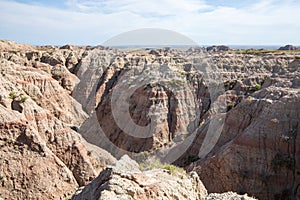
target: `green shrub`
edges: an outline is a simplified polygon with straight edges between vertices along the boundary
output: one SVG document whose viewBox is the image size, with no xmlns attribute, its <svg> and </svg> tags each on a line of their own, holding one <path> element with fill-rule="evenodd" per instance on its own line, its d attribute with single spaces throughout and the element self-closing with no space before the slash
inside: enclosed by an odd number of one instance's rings
<svg viewBox="0 0 300 200">
<path fill-rule="evenodd" d="M 236 105 L 233 103 L 228 103 L 228 108 L 231 109 Z"/>
<path fill-rule="evenodd" d="M 10 98 L 14 100 L 15 99 L 19 96 L 14 92 L 10 92 L 9 95 Z"/>
<path fill-rule="evenodd" d="M 9 98 L 13 100 L 18 100 L 22 102 L 23 104 L 27 99 L 27 97 L 25 96 L 22 95 L 24 94 L 19 94 L 19 95 L 15 92 L 10 92 L 9 94 Z"/>
<path fill-rule="evenodd" d="M 169 170 L 171 174 L 173 174 L 176 168 L 174 165 L 167 165 L 163 167 L 165 168 L 163 169 Z"/>
<path fill-rule="evenodd" d="M 171 174 L 175 174 L 175 172 L 184 173 L 185 173 L 185 171 L 184 169 L 171 164 L 162 163 L 158 160 L 152 161 L 148 160 L 141 163 L 139 163 L 139 166 L 140 170 L 151 170 L 157 168 L 161 169 L 165 169 L 169 171 Z"/>
<path fill-rule="evenodd" d="M 251 92 L 253 92 L 257 91 L 261 89 L 261 85 L 260 84 L 256 84 L 255 87 L 250 87 L 249 90 Z"/>
<path fill-rule="evenodd" d="M 180 71 L 180 74 L 184 76 L 188 75 L 189 73 L 185 71 Z"/>
<path fill-rule="evenodd" d="M 174 165 L 170 165 L 172 164 L 168 165 L 164 164 L 163 166 L 163 170 L 164 169 L 168 170 L 171 174 L 173 174 L 177 171 L 178 172 L 183 173 L 186 171 L 182 168 L 178 167 Z"/>
<path fill-rule="evenodd" d="M 260 84 L 256 84 L 255 88 L 256 90 L 260 90 L 261 89 L 261 85 Z"/>
<path fill-rule="evenodd" d="M 25 96 L 21 96 L 21 102 L 23 102 L 24 103 L 27 99 L 27 97 Z"/>
</svg>

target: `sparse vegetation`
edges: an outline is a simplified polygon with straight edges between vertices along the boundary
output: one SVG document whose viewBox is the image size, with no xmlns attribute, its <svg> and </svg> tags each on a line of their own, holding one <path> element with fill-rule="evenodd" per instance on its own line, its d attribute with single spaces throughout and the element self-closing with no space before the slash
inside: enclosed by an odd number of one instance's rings
<svg viewBox="0 0 300 200">
<path fill-rule="evenodd" d="M 261 85 L 260 84 L 256 84 L 255 88 L 256 90 L 260 90 L 261 89 Z"/>
<path fill-rule="evenodd" d="M 256 91 L 255 88 L 251 87 L 249 89 L 250 92 L 255 92 Z"/>
<path fill-rule="evenodd" d="M 23 102 L 24 103 L 27 99 L 27 97 L 25 96 L 21 96 L 21 102 Z"/>
<path fill-rule="evenodd" d="M 14 92 L 10 92 L 9 95 L 10 98 L 14 100 L 15 99 L 19 96 Z"/>
<path fill-rule="evenodd" d="M 170 171 L 171 174 L 175 174 L 175 172 L 184 173 L 185 173 L 185 170 L 183 168 L 179 167 L 178 167 L 174 165 L 168 164 L 170 165 L 164 165 L 163 169 L 165 169 L 169 171 Z"/>
<path fill-rule="evenodd" d="M 246 50 L 240 50 L 236 51 L 236 53 L 241 54 L 257 55 L 265 54 L 270 53 L 277 53 L 280 52 L 278 53 L 282 52 L 277 50 L 272 50 L 256 49 L 248 49 Z"/>
<path fill-rule="evenodd" d="M 224 85 L 225 86 L 229 86 L 233 84 L 235 82 L 233 80 L 229 80 L 225 82 Z"/>
<path fill-rule="evenodd" d="M 165 169 L 167 170 L 173 175 L 177 172 L 181 173 L 185 173 L 185 171 L 184 169 L 171 164 L 162 163 L 158 160 L 153 161 L 149 160 L 148 160 L 141 163 L 139 163 L 139 168 L 144 171 L 147 170 L 151 170 L 157 168 L 161 169 Z"/>
<path fill-rule="evenodd" d="M 165 169 L 169 170 L 171 174 L 174 174 L 175 169 L 176 171 L 176 166 L 172 165 L 167 165 L 163 167 L 165 168 L 163 169 Z"/>
<path fill-rule="evenodd" d="M 234 52 L 238 54 L 257 55 L 261 55 L 270 53 L 281 54 L 285 54 L 286 52 L 286 50 L 279 50 L 257 49 L 247 49 L 245 50 L 235 50 Z M 289 53 L 293 52 L 296 53 L 300 52 L 299 50 L 292 50 L 290 51 L 289 52 Z"/>
<path fill-rule="evenodd" d="M 12 92 L 9 93 L 9 98 L 13 100 L 18 100 L 22 102 L 23 104 L 27 99 L 27 97 L 22 94 L 17 94 L 17 93 L 12 91 Z"/>
<path fill-rule="evenodd" d="M 257 91 L 261 89 L 261 85 L 260 84 L 256 84 L 255 87 L 250 87 L 249 90 L 251 92 L 253 92 Z"/>
<path fill-rule="evenodd" d="M 185 71 L 180 71 L 179 73 L 184 76 L 188 75 L 190 73 Z"/>
<path fill-rule="evenodd" d="M 229 110 L 233 108 L 235 105 L 234 103 L 228 103 L 228 108 Z"/>
</svg>

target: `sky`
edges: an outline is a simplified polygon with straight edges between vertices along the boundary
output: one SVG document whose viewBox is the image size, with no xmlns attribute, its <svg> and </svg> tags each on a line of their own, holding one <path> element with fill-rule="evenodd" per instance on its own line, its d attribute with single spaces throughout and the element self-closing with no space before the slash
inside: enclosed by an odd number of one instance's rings
<svg viewBox="0 0 300 200">
<path fill-rule="evenodd" d="M 62 45 L 66 44 L 85 45 L 97 45 L 102 44 L 113 37 L 125 32 L 141 29 L 164 29 L 184 35 L 200 45 L 283 45 L 287 44 L 300 45 L 300 0 L 294 0 L 84 0 L 40 0 L 0 0 L 0 39 L 36 45 Z"/>
</svg>

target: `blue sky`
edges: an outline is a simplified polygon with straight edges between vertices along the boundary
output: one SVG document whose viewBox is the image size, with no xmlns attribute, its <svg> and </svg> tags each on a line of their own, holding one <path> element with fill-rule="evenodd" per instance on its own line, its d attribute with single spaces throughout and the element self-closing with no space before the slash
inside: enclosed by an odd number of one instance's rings
<svg viewBox="0 0 300 200">
<path fill-rule="evenodd" d="M 144 28 L 162 28 L 181 33 L 201 45 L 208 44 L 219 44 L 280 45 L 289 44 L 300 45 L 300 0 L 294 0 L 215 0 L 118 0 L 54 0 L 50 1 L 42 0 L 0 0 L 0 39 L 12 40 L 22 43 L 41 45 L 49 44 L 54 45 L 72 44 L 83 45 L 94 45 L 101 44 L 112 37 L 124 32 Z"/>
</svg>

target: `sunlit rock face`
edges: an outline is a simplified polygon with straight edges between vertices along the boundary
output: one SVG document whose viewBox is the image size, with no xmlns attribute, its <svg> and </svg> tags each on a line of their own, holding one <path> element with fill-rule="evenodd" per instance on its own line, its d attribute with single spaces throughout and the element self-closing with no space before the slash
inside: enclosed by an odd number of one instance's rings
<svg viewBox="0 0 300 200">
<path fill-rule="evenodd" d="M 114 163 L 115 159 L 107 152 L 99 147 L 88 144 L 76 130 L 88 116 L 80 104 L 70 95 L 79 79 L 66 68 L 67 57 L 72 52 L 46 47 L 35 47 L 27 45 L 21 45 L 11 42 L 0 41 L 0 66 L 0 148 L 0 198 L 9 199 L 66 199 L 72 195 L 78 186 L 86 185 L 108 164 Z M 82 49 L 78 48 L 73 52 L 80 60 Z"/>
</svg>

